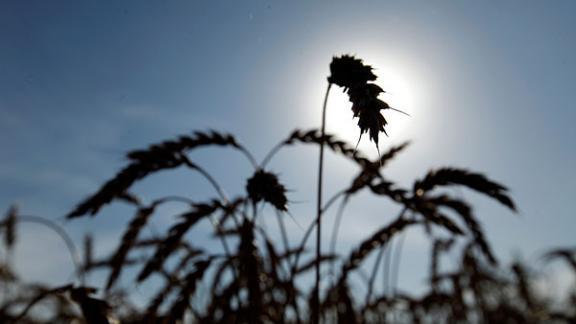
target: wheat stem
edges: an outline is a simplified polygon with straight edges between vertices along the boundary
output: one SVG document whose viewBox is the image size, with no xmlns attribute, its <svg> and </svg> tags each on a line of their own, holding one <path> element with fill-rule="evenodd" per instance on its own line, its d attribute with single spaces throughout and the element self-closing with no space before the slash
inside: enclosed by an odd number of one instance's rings
<svg viewBox="0 0 576 324">
<path fill-rule="evenodd" d="M 75 267 L 75 271 L 81 285 L 85 284 L 84 272 L 82 270 L 82 264 L 81 259 L 74 243 L 70 237 L 62 227 L 53 221 L 42 217 L 31 215 L 18 215 L 17 221 L 22 222 L 34 223 L 43 225 L 49 228 L 54 231 L 57 235 L 61 237 L 65 244 L 70 254 L 73 263 Z"/>
<path fill-rule="evenodd" d="M 314 306 L 315 308 L 313 322 L 315 323 L 319 323 L 320 315 L 319 310 L 320 302 L 320 267 L 321 245 L 321 224 L 322 204 L 323 170 L 324 142 L 326 119 L 326 114 L 327 102 L 332 83 L 329 82 L 326 91 L 323 103 L 322 112 L 321 135 L 321 140 L 319 158 L 318 176 L 317 199 L 317 211 L 316 215 L 317 223 L 316 252 L 316 265 Z"/>
<path fill-rule="evenodd" d="M 254 168 L 254 169 L 258 169 L 258 164 L 255 159 L 253 155 L 244 147 L 240 145 L 239 144 L 238 148 L 245 156 L 249 161 Z"/>
<path fill-rule="evenodd" d="M 285 253 L 289 253 L 290 247 L 286 229 L 284 222 L 282 218 L 284 216 L 279 212 L 281 211 L 276 210 L 276 214 L 279 227 L 281 234 L 283 245 L 284 245 Z"/>
<path fill-rule="evenodd" d="M 396 296 L 399 277 L 399 272 L 402 253 L 403 245 L 406 236 L 406 232 L 402 232 L 398 238 L 397 241 L 395 254 L 393 257 L 393 265 L 394 269 L 391 272 L 391 287 L 390 285 L 391 293 L 392 298 Z"/>
<path fill-rule="evenodd" d="M 366 297 L 366 305 L 368 305 L 372 292 L 375 280 L 384 252 L 388 248 L 388 244 L 382 245 L 378 254 L 369 280 L 368 291 Z M 387 254 L 384 267 L 384 283 L 386 288 L 389 284 L 389 278 L 390 267 L 389 265 L 392 252 L 392 245 L 390 245 L 388 254 Z M 402 218 L 407 210 L 405 207 L 398 215 L 397 220 Z"/>
<path fill-rule="evenodd" d="M 330 242 L 330 254 L 334 255 L 335 254 L 337 238 L 342 218 L 343 218 L 344 210 L 350 196 L 347 193 L 342 200 L 338 208 L 334 225 L 332 235 Z M 334 268 L 336 263 L 332 263 L 330 271 L 330 277 L 334 278 L 335 269 Z"/>
</svg>

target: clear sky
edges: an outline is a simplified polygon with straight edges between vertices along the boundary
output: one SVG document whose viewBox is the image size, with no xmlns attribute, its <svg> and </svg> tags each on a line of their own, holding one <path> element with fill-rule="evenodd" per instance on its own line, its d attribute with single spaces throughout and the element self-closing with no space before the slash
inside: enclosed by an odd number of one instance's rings
<svg viewBox="0 0 576 324">
<path fill-rule="evenodd" d="M 391 92 L 386 99 L 412 115 L 408 117 L 386 112 L 390 120 L 389 137 L 381 139 L 381 150 L 410 139 L 413 145 L 388 168 L 387 176 L 406 186 L 433 167 L 456 166 L 481 171 L 508 186 L 520 210 L 517 216 L 468 190 L 457 193 L 471 200 L 499 257 L 507 261 L 518 256 L 538 264 L 538 256 L 549 247 L 574 245 L 576 166 L 576 109 L 576 1 L 201 1 L 175 0 L 153 1 L 57 1 L 1 0 L 0 7 L 0 207 L 4 210 L 16 202 L 24 214 L 32 214 L 59 220 L 80 200 L 95 190 L 124 164 L 124 152 L 197 129 L 214 129 L 233 133 L 260 158 L 278 141 L 297 128 L 319 127 L 320 107 L 332 56 L 351 53 L 373 65 L 381 86 Z M 295 218 L 304 225 L 312 219 L 317 149 L 306 148 L 286 150 L 270 165 L 289 189 Z M 70 277 L 68 260 L 57 238 L 34 225 L 24 225 L 19 234 L 30 242 L 20 245 L 19 268 L 30 279 L 53 278 L 64 281 Z M 341 242 L 352 242 L 374 231 L 377 225 L 390 220 L 396 211 L 387 204 L 362 198 L 348 209 Z M 232 153 L 209 151 L 198 156 L 219 179 L 230 195 L 242 191 L 250 166 Z M 66 228 L 79 242 L 84 232 L 95 231 L 103 253 L 116 245 L 115 237 L 129 218 L 113 208 L 96 219 L 66 223 Z M 346 96 L 336 89 L 329 101 L 329 129 L 354 145 L 358 136 Z M 144 183 L 137 188 L 147 197 L 177 189 L 202 198 L 214 196 L 199 181 L 168 174 L 151 186 Z M 418 260 L 429 251 L 420 238 L 407 237 L 401 278 L 408 286 L 424 264 Z M 327 195 L 349 182 L 356 171 L 350 163 L 327 156 Z M 373 158 L 377 152 L 365 137 L 359 149 Z M 156 220 L 158 227 L 167 226 L 173 218 L 168 215 Z"/>
</svg>

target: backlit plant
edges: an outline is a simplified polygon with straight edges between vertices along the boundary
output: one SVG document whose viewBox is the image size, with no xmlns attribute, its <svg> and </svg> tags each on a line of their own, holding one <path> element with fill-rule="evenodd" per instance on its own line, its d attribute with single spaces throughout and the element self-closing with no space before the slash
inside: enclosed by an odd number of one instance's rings
<svg viewBox="0 0 576 324">
<path fill-rule="evenodd" d="M 508 270 L 500 267 L 479 221 L 468 202 L 451 194 L 449 187 L 465 187 L 484 195 L 512 210 L 515 206 L 505 187 L 479 173 L 452 167 L 432 170 L 416 180 L 411 188 L 399 186 L 381 172 L 408 144 L 393 146 L 372 162 L 352 146 L 325 132 L 324 125 L 328 95 L 332 84 L 344 88 L 349 97 L 353 116 L 357 118 L 361 136 L 366 132 L 378 148 L 380 132 L 385 132 L 386 120 L 380 111 L 393 108 L 377 97 L 384 90 L 376 84 L 372 68 L 353 56 L 344 55 L 333 59 L 322 111 L 323 121 L 320 130 L 296 130 L 271 150 L 260 163 L 233 135 L 213 131 L 188 134 L 127 153 L 127 164 L 97 191 L 80 203 L 66 216 L 70 219 L 96 215 L 109 204 L 121 201 L 133 207 L 134 213 L 117 246 L 108 257 L 97 259 L 93 257 L 91 237 L 86 238 L 82 260 L 77 259 L 77 281 L 58 287 L 22 282 L 7 261 L 0 263 L 0 280 L 3 292 L 0 308 L 0 319 L 5 323 L 69 322 L 108 323 L 114 318 L 124 323 L 447 323 L 457 322 L 523 323 L 576 320 L 575 307 L 556 308 L 535 291 L 533 277 L 526 266 L 516 262 Z M 317 145 L 320 149 L 316 214 L 297 242 L 290 241 L 284 222 L 291 209 L 289 194 L 280 177 L 266 166 L 279 150 L 292 145 Z M 334 203 L 341 201 L 340 210 L 361 191 L 368 191 L 377 199 L 385 199 L 398 205 L 400 211 L 397 216 L 354 244 L 349 254 L 335 254 L 336 229 L 329 250 L 321 247 L 322 217 Z M 421 228 L 430 241 L 430 260 L 428 290 L 415 297 L 397 290 L 394 270 L 400 259 L 382 260 L 385 251 L 391 251 L 391 242 L 401 234 L 417 228 Z M 133 184 L 157 172 L 176 168 L 185 169 L 202 175 L 211 186 L 212 199 L 197 201 L 195 197 L 167 196 L 144 201 L 134 192 Z M 229 197 L 214 177 L 193 158 L 199 147 L 221 147 L 241 152 L 253 168 L 242 187 L 246 190 Z M 357 165 L 357 171 L 350 184 L 325 202 L 321 198 L 324 148 Z M 51 227 L 69 242 L 67 235 L 54 222 L 21 214 L 13 207 L 0 223 L 6 251 L 11 251 L 18 240 L 15 234 L 19 222 L 35 221 Z M 150 235 L 145 230 L 162 205 L 176 202 L 185 206 L 165 233 Z M 157 283 L 143 305 L 133 305 L 130 292 L 118 286 L 126 281 L 138 284 L 148 281 Z M 215 251 L 196 239 L 192 231 L 207 222 L 220 247 Z M 270 210 L 275 214 L 281 236 L 276 238 L 259 222 Z M 86 287 L 84 275 L 105 269 L 108 277 L 99 287 Z M 441 257 L 450 251 L 458 251 L 459 261 L 455 267 L 441 271 Z M 560 258 L 576 265 L 575 250 L 559 249 L 547 254 L 550 259 Z M 392 290 L 376 289 L 375 278 L 378 273 L 392 273 Z M 316 232 L 315 254 L 310 251 L 309 237 Z M 39 315 L 37 304 L 50 305 L 50 310 Z M 321 266 L 331 269 L 332 277 L 322 277 Z M 355 284 L 351 276 L 364 277 L 363 285 Z M 69 243 L 72 256 L 78 255 L 73 244 Z"/>
</svg>

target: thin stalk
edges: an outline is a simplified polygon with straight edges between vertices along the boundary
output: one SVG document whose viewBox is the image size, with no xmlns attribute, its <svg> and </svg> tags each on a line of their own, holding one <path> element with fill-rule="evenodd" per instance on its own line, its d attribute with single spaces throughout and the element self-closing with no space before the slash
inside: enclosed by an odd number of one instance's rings
<svg viewBox="0 0 576 324">
<path fill-rule="evenodd" d="M 406 234 L 404 231 L 403 233 L 401 233 L 396 245 L 396 249 L 393 261 L 393 266 L 394 268 L 391 274 L 392 274 L 391 279 L 391 296 L 394 297 L 396 296 L 396 288 L 398 285 L 399 270 L 400 266 L 402 250 Z"/>
<path fill-rule="evenodd" d="M 193 170 L 197 171 L 207 179 L 209 183 L 213 186 L 223 203 L 227 205 L 229 204 L 229 200 L 219 184 L 217 182 L 209 173 L 199 166 L 193 163 L 187 158 L 184 156 L 182 156 L 185 165 L 189 168 Z M 226 239 L 224 236 L 218 235 L 226 255 L 229 259 L 231 256 L 230 248 Z M 218 234 L 221 232 L 221 224 L 210 215 L 209 219 Z M 239 222 L 235 216 L 235 214 L 232 214 L 232 218 L 235 222 L 237 226 L 241 226 Z M 235 268 L 232 267 L 235 279 L 237 279 L 238 275 Z"/>
<path fill-rule="evenodd" d="M 308 227 L 306 230 L 304 235 L 300 243 L 297 248 L 303 251 L 307 241 L 316 225 L 317 225 L 317 219 L 315 219 Z M 298 253 L 295 255 L 295 259 L 292 265 L 292 274 L 294 273 L 298 264 L 300 255 L 302 253 Z"/>
<path fill-rule="evenodd" d="M 285 251 L 285 253 L 288 253 L 290 248 L 286 228 L 284 222 L 282 218 L 284 216 L 279 212 L 281 211 L 276 210 L 276 214 L 281 235 Z M 289 263 L 290 259 L 287 259 L 288 263 Z"/>
<path fill-rule="evenodd" d="M 167 196 L 157 199 L 151 203 L 153 204 L 151 205 L 155 205 L 162 204 L 168 202 L 181 202 L 190 205 L 194 205 L 194 201 L 186 197 L 177 196 L 173 195 L 174 196 Z"/>
<path fill-rule="evenodd" d="M 228 205 L 229 201 L 227 197 L 221 187 L 217 182 L 209 173 L 199 166 L 191 162 L 188 158 L 184 157 L 182 157 L 185 165 L 189 167 L 189 168 L 198 172 L 205 177 L 205 178 L 213 187 L 224 203 Z"/>
<path fill-rule="evenodd" d="M 326 118 L 326 110 L 329 93 L 332 84 L 329 81 L 326 91 L 323 103 L 322 112 L 321 134 L 321 138 L 319 158 L 318 176 L 317 199 L 317 211 L 316 215 L 317 223 L 316 257 L 316 265 L 315 287 L 314 306 L 315 308 L 313 322 L 319 324 L 320 316 L 319 308 L 320 304 L 320 263 L 321 249 L 321 225 L 322 203 L 323 172 L 324 142 Z"/>
<path fill-rule="evenodd" d="M 394 241 L 390 241 L 390 248 L 388 252 L 384 261 L 384 286 L 385 292 L 392 296 L 391 280 L 392 276 L 392 271 L 393 263 L 400 262 L 399 258 L 401 253 L 402 247 L 402 242 L 399 240 L 397 240 L 397 246 L 396 255 L 393 254 L 394 248 Z M 399 214 L 398 219 L 402 219 L 407 211 L 407 207 L 404 207 Z M 399 259 L 395 260 L 392 259 L 394 256 Z"/>
<path fill-rule="evenodd" d="M 346 200 L 349 195 L 347 192 L 347 190 L 341 190 L 330 198 L 325 204 L 322 209 L 322 213 L 325 213 L 330 207 L 334 202 L 344 195 L 345 195 Z"/>
<path fill-rule="evenodd" d="M 258 164 L 252 154 L 244 147 L 240 145 L 238 148 L 245 156 L 249 161 L 254 168 L 254 169 L 258 169 Z"/>
<path fill-rule="evenodd" d="M 270 151 L 265 157 L 260 164 L 260 168 L 263 169 L 272 158 L 286 143 L 287 142 L 283 141 L 279 143 L 274 147 L 270 150 Z"/>
<path fill-rule="evenodd" d="M 54 231 L 64 242 L 70 254 L 72 261 L 74 265 L 76 274 L 82 286 L 86 285 L 85 284 L 85 278 L 84 273 L 82 270 L 82 265 L 81 259 L 74 243 L 70 237 L 62 227 L 56 223 L 48 219 L 42 217 L 31 215 L 18 215 L 17 220 L 19 222 L 36 223 L 47 227 Z"/>
<path fill-rule="evenodd" d="M 191 169 L 198 172 L 209 182 L 220 197 L 221 201 L 225 204 L 228 205 L 230 201 L 227 197 L 222 188 L 210 173 L 209 173 L 201 167 L 195 164 L 185 157 L 182 157 L 185 165 Z M 232 217 L 238 227 L 240 224 L 236 218 L 234 213 Z M 217 224 L 218 229 L 220 228 L 220 224 L 212 219 L 213 223 Z"/>
<path fill-rule="evenodd" d="M 308 239 L 312 233 L 318 222 L 317 217 L 307 228 L 304 233 L 304 235 L 300 243 L 297 248 L 302 250 L 306 244 Z M 322 213 L 323 213 L 340 197 L 345 193 L 344 191 L 340 192 L 330 199 L 330 201 L 323 206 Z M 297 253 L 295 257 L 291 267 L 293 274 L 298 264 L 300 255 L 302 253 Z M 299 227 L 300 225 L 295 221 Z"/>
<path fill-rule="evenodd" d="M 387 247 L 387 245 L 383 245 L 380 249 L 376 257 L 376 258 L 372 272 L 370 276 L 367 289 L 368 289 L 365 301 L 365 305 L 369 304 L 372 293 L 373 292 L 374 284 L 379 266 L 379 265 L 382 261 L 382 258 Z"/>
<path fill-rule="evenodd" d="M 389 268 L 390 260 L 392 253 L 392 245 L 388 249 L 388 244 L 381 247 L 376 259 L 369 281 L 368 291 L 366 298 L 366 305 L 368 305 L 372 293 L 375 280 L 382 258 L 386 249 L 387 250 L 386 257 L 384 261 L 384 292 L 389 285 L 388 279 L 390 270 Z M 404 215 L 407 209 L 405 207 L 398 215 L 397 219 L 401 219 Z"/>
<path fill-rule="evenodd" d="M 335 254 L 337 238 L 342 218 L 344 213 L 344 209 L 348 201 L 349 196 L 347 193 L 342 200 L 338 208 L 335 221 L 331 239 L 330 242 L 330 254 L 333 255 Z M 330 275 L 333 279 L 334 278 L 335 268 L 334 270 L 335 264 L 336 263 L 332 263 L 330 271 Z"/>
<path fill-rule="evenodd" d="M 390 267 L 392 253 L 394 246 L 394 239 L 396 238 L 391 238 L 389 244 L 385 245 L 381 247 L 385 252 L 383 263 L 383 285 L 384 295 L 386 295 L 390 296 L 389 292 L 390 290 L 390 277 L 391 265 Z"/>
</svg>

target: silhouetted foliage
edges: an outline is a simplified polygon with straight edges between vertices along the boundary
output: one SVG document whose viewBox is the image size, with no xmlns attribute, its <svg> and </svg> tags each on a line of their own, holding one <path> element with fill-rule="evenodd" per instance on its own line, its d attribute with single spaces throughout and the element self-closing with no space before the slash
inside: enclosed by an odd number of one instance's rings
<svg viewBox="0 0 576 324">
<path fill-rule="evenodd" d="M 309 131 L 296 130 L 274 148 L 260 163 L 231 135 L 215 132 L 196 132 L 128 153 L 128 164 L 94 193 L 75 207 L 66 217 L 75 218 L 97 214 L 107 205 L 115 200 L 127 202 L 135 211 L 117 246 L 108 257 L 94 258 L 92 236 L 85 237 L 82 261 L 78 265 L 78 282 L 59 287 L 48 287 L 21 281 L 13 271 L 8 258 L 0 260 L 0 282 L 4 290 L 0 306 L 0 318 L 2 323 L 26 323 L 82 321 L 88 323 L 111 323 L 118 319 L 123 323 L 289 323 L 319 322 L 333 323 L 509 323 L 576 322 L 575 291 L 570 305 L 556 307 L 535 289 L 535 277 L 526 265 L 515 263 L 508 268 L 499 266 L 488 239 L 468 200 L 453 197 L 448 189 L 453 186 L 461 186 L 480 193 L 514 211 L 516 207 L 506 187 L 479 173 L 449 167 L 430 171 L 408 188 L 404 188 L 382 174 L 388 163 L 407 147 L 408 143 L 393 147 L 373 161 L 363 156 L 351 146 L 332 135 L 314 129 Z M 298 144 L 310 144 L 329 148 L 334 154 L 353 161 L 359 170 L 348 185 L 318 209 L 318 214 L 305 231 L 300 242 L 288 241 L 283 220 L 291 211 L 286 189 L 276 174 L 265 170 L 266 164 L 284 147 Z M 342 209 L 361 190 L 369 192 L 377 199 L 386 199 L 397 205 L 400 211 L 397 216 L 357 242 L 348 255 L 321 251 L 311 254 L 308 238 L 332 203 L 340 200 Z M 353 56 L 346 55 L 332 59 L 328 83 L 343 87 L 350 97 L 354 117 L 358 117 L 361 134 L 368 132 L 375 145 L 387 122 L 379 111 L 391 108 L 377 97 L 384 90 L 370 82 L 376 80 L 372 68 Z M 380 271 L 388 276 L 399 260 L 381 262 L 382 254 L 393 252 L 393 240 L 416 228 L 421 228 L 430 241 L 429 289 L 417 297 L 398 290 L 393 278 L 388 290 L 375 287 L 375 276 Z M 130 191 L 135 182 L 159 171 L 183 167 L 206 178 L 217 194 L 217 198 L 196 202 L 193 197 L 161 197 L 147 202 Z M 190 152 L 201 146 L 218 146 L 240 151 L 255 168 L 246 178 L 245 192 L 230 200 L 213 176 L 191 159 Z M 146 236 L 144 231 L 161 206 L 173 200 L 184 202 L 186 207 L 165 233 Z M 16 228 L 19 222 L 29 220 L 12 207 L 0 222 L 0 229 L 6 251 L 12 251 L 17 243 Z M 137 285 L 148 280 L 156 282 L 143 306 L 134 305 L 129 292 L 118 286 L 122 281 Z M 281 237 L 275 237 L 257 221 L 267 209 L 259 208 L 268 203 L 276 214 Z M 217 252 L 205 246 L 191 232 L 204 223 L 209 224 L 220 247 Z M 84 275 L 103 269 L 108 269 L 106 281 L 102 282 L 101 297 L 96 297 L 96 289 L 85 286 Z M 547 260 L 563 259 L 576 271 L 576 252 L 571 249 L 556 249 L 546 255 Z M 309 273 L 323 265 L 335 270 L 334 275 L 319 277 L 313 286 Z M 442 258 L 449 252 L 459 257 L 456 266 L 442 267 Z M 34 312 L 38 304 L 49 305 L 50 311 Z M 353 276 L 364 278 L 365 287 L 354 282 Z M 333 241 L 340 223 L 337 217 Z M 58 226 L 45 219 L 44 225 Z M 371 268 L 370 279 L 363 274 Z"/>
</svg>

